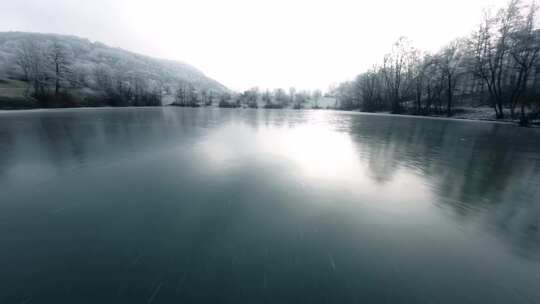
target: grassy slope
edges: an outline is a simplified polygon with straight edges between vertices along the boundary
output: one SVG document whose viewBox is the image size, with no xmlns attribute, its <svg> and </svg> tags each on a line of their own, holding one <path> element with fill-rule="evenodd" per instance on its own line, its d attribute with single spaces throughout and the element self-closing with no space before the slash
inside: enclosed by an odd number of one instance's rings
<svg viewBox="0 0 540 304">
<path fill-rule="evenodd" d="M 28 86 L 27 82 L 15 80 L 7 79 L 0 79 L 0 109 L 17 109 L 34 108 L 37 106 L 34 101 L 28 99 L 25 94 L 27 90 Z"/>
<path fill-rule="evenodd" d="M 0 79 L 0 97 L 19 98 L 25 98 L 25 92 L 28 87 L 28 83 L 26 82 L 16 80 L 6 79 Z"/>
</svg>

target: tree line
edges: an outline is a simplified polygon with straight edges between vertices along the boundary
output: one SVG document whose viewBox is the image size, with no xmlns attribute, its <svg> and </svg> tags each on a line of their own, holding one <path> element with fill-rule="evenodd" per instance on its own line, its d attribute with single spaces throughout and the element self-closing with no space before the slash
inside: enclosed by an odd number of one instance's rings
<svg viewBox="0 0 540 304">
<path fill-rule="evenodd" d="M 268 90 L 261 91 L 259 88 L 255 87 L 238 93 L 230 93 L 228 92 L 218 95 L 218 106 L 228 108 L 244 107 L 251 108 L 279 109 L 288 108 L 298 109 L 313 108 L 320 108 L 319 102 L 323 96 L 321 90 L 309 91 L 306 90 L 298 91 L 292 86 L 287 92 L 284 88 L 279 88 L 272 90 Z"/>
<path fill-rule="evenodd" d="M 19 79 L 28 82 L 27 97 L 37 101 L 39 107 L 113 106 L 162 106 L 165 96 L 173 98 L 172 106 L 191 107 L 208 106 L 216 104 L 221 107 L 234 108 L 238 107 L 279 109 L 284 108 L 302 109 L 307 107 L 319 108 L 318 103 L 322 96 L 321 91 L 298 91 L 292 87 L 287 90 L 281 88 L 262 91 L 256 87 L 240 92 L 214 90 L 206 87 L 198 87 L 187 81 L 180 81 L 176 83 L 167 82 L 149 72 L 129 69 L 129 65 L 104 58 L 103 62 L 82 70 L 76 63 L 76 52 L 61 40 L 38 41 L 30 38 L 18 43 L 14 57 L 15 65 L 21 72 Z"/>
<path fill-rule="evenodd" d="M 519 0 L 511 0 L 507 6 L 493 13 L 485 12 L 479 25 L 469 37 L 457 39 L 449 43 L 436 53 L 426 53 L 414 48 L 408 38 L 402 37 L 395 42 L 390 51 L 382 58 L 382 63 L 375 65 L 369 70 L 359 75 L 352 81 L 339 84 L 332 92 L 336 98 L 340 108 L 348 110 L 357 109 L 370 112 L 383 111 L 421 115 L 441 115 L 452 116 L 455 112 L 457 103 L 470 106 L 477 105 L 488 105 L 492 108 L 497 119 L 510 118 L 519 120 L 521 124 L 527 125 L 531 118 L 539 116 L 540 104 L 539 80 L 540 76 L 540 62 L 538 54 L 540 50 L 540 31 L 536 25 L 537 6 L 533 3 L 525 4 Z"/>
<path fill-rule="evenodd" d="M 88 106 L 158 106 L 162 104 L 162 96 L 169 89 L 156 77 L 139 72 L 134 72 L 119 64 L 113 68 L 105 64 L 96 65 L 89 71 L 80 71 L 74 68 L 74 55 L 72 50 L 66 45 L 60 41 L 37 42 L 32 39 L 26 39 L 18 45 L 14 58 L 15 64 L 22 73 L 22 80 L 28 82 L 27 96 L 37 101 L 39 107 L 65 107 Z"/>
</svg>

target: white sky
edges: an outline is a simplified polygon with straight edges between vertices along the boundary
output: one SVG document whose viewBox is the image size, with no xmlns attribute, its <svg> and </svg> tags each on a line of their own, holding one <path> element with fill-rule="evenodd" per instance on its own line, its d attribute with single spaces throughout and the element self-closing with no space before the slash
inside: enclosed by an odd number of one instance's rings
<svg viewBox="0 0 540 304">
<path fill-rule="evenodd" d="M 425 50 L 435 50 L 456 37 L 468 35 L 480 20 L 483 8 L 497 8 L 503 6 L 508 0 L 375 0 L 371 1 L 353 0 L 270 0 L 266 1 L 248 0 L 187 0 L 183 1 L 165 0 L 0 0 L 0 31 L 12 30 L 70 34 L 156 57 L 179 60 L 190 64 L 232 89 L 240 90 L 252 87 L 269 88 L 294 86 L 303 89 L 325 89 L 331 84 L 350 79 L 379 61 L 399 36 L 408 36 L 416 47 Z"/>
</svg>

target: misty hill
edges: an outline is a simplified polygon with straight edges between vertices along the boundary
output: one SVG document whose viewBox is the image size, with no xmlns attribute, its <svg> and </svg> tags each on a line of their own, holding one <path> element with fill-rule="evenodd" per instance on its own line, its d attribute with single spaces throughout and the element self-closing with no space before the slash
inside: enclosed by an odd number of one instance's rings
<svg viewBox="0 0 540 304">
<path fill-rule="evenodd" d="M 0 87 L 0 95 L 9 98 L 21 97 L 17 93 L 33 91 L 34 98 L 43 89 L 43 95 L 55 90 L 58 94 L 58 88 L 89 103 L 91 99 L 107 98 L 114 99 L 122 99 L 118 105 L 146 105 L 139 102 L 151 94 L 159 95 L 159 100 L 163 99 L 163 103 L 169 103 L 178 87 L 188 86 L 199 92 L 206 91 L 218 93 L 224 92 L 228 89 L 218 82 L 206 76 L 196 68 L 185 63 L 170 60 L 158 59 L 117 48 L 110 47 L 104 44 L 73 36 L 18 32 L 0 32 L 0 79 L 4 88 Z M 30 75 L 21 67 L 22 55 L 25 60 L 30 62 L 29 56 L 39 58 L 34 65 L 28 63 L 29 69 L 34 73 Z M 57 65 L 51 63 L 52 53 L 56 48 L 57 53 L 62 55 L 62 61 L 56 60 Z M 65 65 L 65 73 L 54 67 Z M 22 82 L 28 82 L 28 90 L 23 90 Z M 11 92 L 11 96 L 5 94 L 1 92 Z M 16 88 L 9 87 L 14 83 Z"/>
</svg>

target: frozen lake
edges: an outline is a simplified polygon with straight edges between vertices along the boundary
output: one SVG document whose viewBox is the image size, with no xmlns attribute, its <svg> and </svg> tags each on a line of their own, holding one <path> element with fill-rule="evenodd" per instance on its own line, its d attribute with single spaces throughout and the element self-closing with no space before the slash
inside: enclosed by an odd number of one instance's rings
<svg viewBox="0 0 540 304">
<path fill-rule="evenodd" d="M 170 108 L 80 109 L 0 113 L 0 303 L 398 303 L 540 303 L 540 130 L 490 123 L 317 111 L 248 110 Z"/>
</svg>

